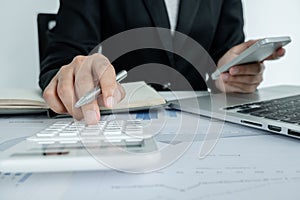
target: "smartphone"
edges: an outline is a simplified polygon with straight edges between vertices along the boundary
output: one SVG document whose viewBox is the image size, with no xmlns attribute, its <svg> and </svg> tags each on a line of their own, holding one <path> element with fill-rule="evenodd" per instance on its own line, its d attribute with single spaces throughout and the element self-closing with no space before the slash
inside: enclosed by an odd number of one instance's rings
<svg viewBox="0 0 300 200">
<path fill-rule="evenodd" d="M 283 36 L 285 37 L 273 37 L 261 39 L 244 51 L 238 56 L 233 60 L 219 68 L 212 74 L 212 78 L 213 80 L 217 80 L 222 73 L 227 72 L 228 72 L 231 67 L 244 64 L 251 63 L 260 62 L 264 60 L 271 55 L 278 49 L 290 43 L 292 39 L 288 36 Z"/>
</svg>

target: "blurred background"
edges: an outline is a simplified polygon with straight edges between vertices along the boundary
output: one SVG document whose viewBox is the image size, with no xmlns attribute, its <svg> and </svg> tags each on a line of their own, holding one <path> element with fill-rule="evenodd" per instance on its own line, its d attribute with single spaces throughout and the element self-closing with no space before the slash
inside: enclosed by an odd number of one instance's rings
<svg viewBox="0 0 300 200">
<path fill-rule="evenodd" d="M 25 89 L 38 88 L 39 60 L 37 24 L 37 13 L 56 13 L 59 6 L 59 0 L 0 0 L 0 88 L 23 88 Z M 300 0 L 294 0 L 279 1 L 269 0 L 243 0 L 245 20 L 245 31 L 247 40 L 252 39 L 274 36 L 291 36 L 293 41 L 286 47 L 287 53 L 284 58 L 276 61 L 266 62 L 267 68 L 265 74 L 264 81 L 261 87 L 282 84 L 289 84 L 300 85 L 300 68 L 298 59 L 300 56 L 300 23 L 298 19 L 300 19 Z"/>
</svg>

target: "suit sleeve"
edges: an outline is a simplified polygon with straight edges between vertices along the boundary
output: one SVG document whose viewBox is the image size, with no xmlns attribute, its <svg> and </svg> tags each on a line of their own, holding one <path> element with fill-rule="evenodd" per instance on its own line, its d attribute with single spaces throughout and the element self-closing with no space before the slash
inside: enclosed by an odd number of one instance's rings
<svg viewBox="0 0 300 200">
<path fill-rule="evenodd" d="M 223 3 L 220 17 L 216 31 L 210 51 L 213 52 L 211 56 L 214 60 L 217 63 L 220 58 L 230 49 L 234 46 L 238 44 L 243 43 L 245 39 L 243 28 L 244 28 L 243 9 L 241 0 L 224 0 Z"/>
<path fill-rule="evenodd" d="M 70 63 L 76 55 L 88 55 L 91 50 L 100 43 L 101 39 L 100 32 L 100 0 L 91 0 L 87 1 L 77 0 L 60 0 L 60 7 L 57 15 L 55 28 L 49 31 L 47 35 L 48 44 L 45 51 L 45 55 L 42 61 L 39 82 L 40 87 L 44 90 L 55 75 L 62 66 Z"/>
</svg>

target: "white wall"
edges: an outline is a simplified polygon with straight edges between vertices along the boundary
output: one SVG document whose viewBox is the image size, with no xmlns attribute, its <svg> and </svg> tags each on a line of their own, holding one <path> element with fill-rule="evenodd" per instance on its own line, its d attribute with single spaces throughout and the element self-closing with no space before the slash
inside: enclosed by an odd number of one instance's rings
<svg viewBox="0 0 300 200">
<path fill-rule="evenodd" d="M 287 52 L 285 57 L 279 61 L 266 62 L 266 70 L 262 86 L 267 86 L 281 84 L 295 84 L 300 85 L 300 61 L 298 60 L 300 57 L 300 11 L 299 13 L 300 5 L 300 0 L 295 0 L 275 1 L 273 0 L 243 0 L 244 4 L 245 18 L 246 22 L 245 29 L 247 39 L 251 39 L 272 36 L 282 36 L 286 35 L 292 37 L 292 43 L 286 47 Z"/>
<path fill-rule="evenodd" d="M 58 6 L 58 0 L 0 0 L 0 78 L 0 88 L 38 88 L 39 59 L 38 56 L 38 39 L 36 18 L 38 12 L 52 13 L 57 12 Z"/>
<path fill-rule="evenodd" d="M 0 88 L 16 87 L 19 88 L 38 88 L 38 73 L 39 71 L 37 29 L 36 24 L 36 16 L 38 12 L 55 13 L 58 8 L 58 0 L 0 0 L 0 22 L 1 26 L 0 31 Z M 278 84 L 296 84 L 300 85 L 300 68 L 298 58 L 300 50 L 300 22 L 297 20 L 300 19 L 300 0 L 294 0 L 278 1 L 270 0 L 243 0 L 244 4 L 245 16 L 246 24 L 245 28 L 247 39 L 260 38 L 268 36 L 273 36 L 290 35 L 294 41 L 287 47 L 287 54 L 284 59 L 277 61 L 267 63 L 267 69 L 265 75 L 265 79 L 263 86 Z"/>
</svg>

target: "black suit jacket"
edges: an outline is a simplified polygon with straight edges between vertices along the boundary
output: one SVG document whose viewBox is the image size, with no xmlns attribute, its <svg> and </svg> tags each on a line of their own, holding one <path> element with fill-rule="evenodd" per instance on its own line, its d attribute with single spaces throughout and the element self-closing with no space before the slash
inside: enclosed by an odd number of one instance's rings
<svg viewBox="0 0 300 200">
<path fill-rule="evenodd" d="M 164 0 L 61 0 L 58 14 L 56 27 L 48 33 L 48 38 L 49 44 L 46 50 L 45 56 L 41 64 L 40 83 L 41 88 L 44 89 L 61 66 L 65 65 L 71 62 L 76 55 L 88 55 L 93 48 L 103 41 L 121 32 L 128 30 L 145 27 L 155 27 L 170 28 L 169 20 Z M 178 20 L 176 31 L 186 34 L 200 44 L 209 54 L 216 63 L 222 55 L 232 47 L 244 41 L 243 25 L 244 25 L 241 0 L 180 0 Z M 189 62 L 176 55 L 156 49 L 140 49 L 123 55 L 112 63 L 117 71 L 124 69 L 129 70 L 137 66 L 149 63 L 159 63 L 165 65 L 170 66 L 185 77 L 195 90 L 202 90 L 207 88 L 206 84 L 203 79 Z M 171 89 L 184 89 L 176 78 L 163 74 L 166 82 L 171 82 Z M 131 80 L 147 79 L 148 83 L 156 74 L 148 74 L 143 77 L 130 77 L 126 80 Z M 111 52 L 119 46 L 117 46 L 111 46 L 103 51 Z M 181 45 L 182 51 L 189 51 L 189 46 Z M 199 52 L 190 52 L 196 58 Z M 153 34 L 153 38 L 158 36 Z M 146 67 L 151 68 L 151 64 Z M 164 39 L 158 41 L 164 42 Z M 208 69 L 212 71 L 215 69 Z"/>
</svg>

